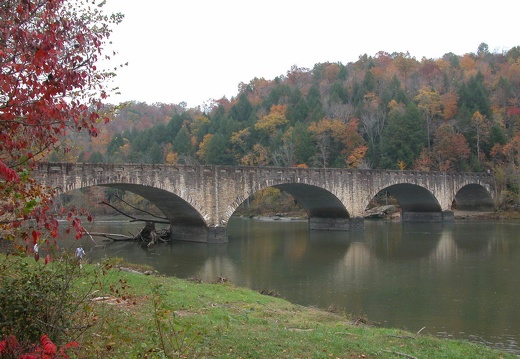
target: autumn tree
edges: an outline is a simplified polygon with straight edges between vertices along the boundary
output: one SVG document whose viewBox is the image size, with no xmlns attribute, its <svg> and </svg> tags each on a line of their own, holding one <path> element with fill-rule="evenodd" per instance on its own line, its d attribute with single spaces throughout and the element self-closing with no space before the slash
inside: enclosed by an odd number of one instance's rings
<svg viewBox="0 0 520 359">
<path fill-rule="evenodd" d="M 332 120 L 325 118 L 319 121 L 311 123 L 308 128 L 315 142 L 320 165 L 326 167 L 332 163 L 334 167 L 348 165 L 357 166 L 363 158 L 367 150 L 362 136 L 358 134 L 359 120 L 354 119 L 346 123 L 336 119 Z"/>
<path fill-rule="evenodd" d="M 471 119 L 471 123 L 475 129 L 476 137 L 476 146 L 477 158 L 480 162 L 481 144 L 484 136 L 485 136 L 489 133 L 490 127 L 488 125 L 486 117 L 478 111 L 476 111 L 473 115 Z"/>
<path fill-rule="evenodd" d="M 346 124 L 345 129 L 343 140 L 343 149 L 341 153 L 346 159 L 346 163 L 347 167 L 355 168 L 359 167 L 365 156 L 367 152 L 368 148 L 363 138 L 359 133 L 359 119 L 355 118 Z"/>
<path fill-rule="evenodd" d="M 387 116 L 387 112 L 381 104 L 381 101 L 374 92 L 366 95 L 361 115 L 361 123 L 364 135 L 370 146 L 370 157 L 373 163 L 377 164 L 381 146 L 381 135 L 386 124 Z"/>
<path fill-rule="evenodd" d="M 97 125 L 105 120 L 99 111 L 102 107 L 102 101 L 107 98 L 106 81 L 113 75 L 96 68 L 96 62 L 102 58 L 102 51 L 111 32 L 111 26 L 121 21 L 121 15 L 106 16 L 101 7 L 86 1 L 50 0 L 5 0 L 0 5 L 0 198 L 0 236 L 6 238 L 27 238 L 27 243 L 40 241 L 46 228 L 54 238 L 58 233 L 56 220 L 49 215 L 52 202 L 52 190 L 41 186 L 31 175 L 31 169 L 35 163 L 56 146 L 68 130 L 78 131 L 83 130 L 95 137 L 98 133 Z M 80 220 L 72 219 L 76 228 L 80 228 Z"/>
<path fill-rule="evenodd" d="M 440 116 L 441 112 L 441 101 L 439 93 L 431 90 L 424 88 L 420 89 L 418 95 L 414 99 L 417 103 L 420 110 L 424 117 L 426 125 L 427 141 L 427 146 L 430 150 L 431 138 L 431 132 L 435 130 L 434 125 L 434 120 Z"/>
<path fill-rule="evenodd" d="M 231 145 L 235 160 L 240 163 L 241 158 L 246 154 L 249 148 L 249 141 L 251 134 L 250 129 L 246 128 L 239 131 L 232 133 L 229 141 Z"/>
<path fill-rule="evenodd" d="M 313 122 L 309 125 L 308 129 L 314 140 L 318 151 L 317 155 L 320 157 L 317 160 L 318 164 L 324 168 L 330 165 L 332 154 L 340 152 L 334 150 L 337 149 L 343 138 L 345 127 L 345 125 L 340 121 L 325 118 L 317 122 Z"/>
<path fill-rule="evenodd" d="M 281 126 L 287 123 L 288 121 L 285 115 L 286 110 L 288 106 L 282 105 L 273 105 L 270 110 L 269 114 L 262 117 L 255 123 L 254 128 L 255 130 L 262 131 L 267 133 L 267 135 L 272 136 L 277 129 Z"/>
<path fill-rule="evenodd" d="M 451 171 L 464 170 L 463 164 L 469 157 L 470 153 L 470 149 L 467 141 L 463 134 L 456 132 L 452 125 L 448 124 L 443 124 L 436 130 L 433 149 L 436 159 L 438 170 L 443 171 Z"/>
<path fill-rule="evenodd" d="M 281 137 L 281 142 L 278 146 L 272 153 L 272 160 L 275 166 L 288 167 L 296 164 L 297 160 L 296 153 L 296 145 L 298 140 L 295 135 L 294 127 L 290 127 Z"/>
<path fill-rule="evenodd" d="M 241 160 L 241 164 L 247 166 L 265 166 L 269 164 L 269 151 L 263 146 L 259 144 L 255 144 L 252 150 L 244 156 Z"/>
<path fill-rule="evenodd" d="M 393 64 L 397 69 L 404 79 L 405 87 L 411 74 L 415 71 L 419 64 L 416 59 L 408 53 L 398 53 L 394 60 Z"/>
</svg>

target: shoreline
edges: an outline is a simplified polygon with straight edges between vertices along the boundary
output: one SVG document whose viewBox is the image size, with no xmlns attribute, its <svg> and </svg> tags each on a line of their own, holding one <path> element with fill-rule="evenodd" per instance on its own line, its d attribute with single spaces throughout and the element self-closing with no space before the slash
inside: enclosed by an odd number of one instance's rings
<svg viewBox="0 0 520 359">
<path fill-rule="evenodd" d="M 487 211 L 483 212 L 475 211 L 460 211 L 454 210 L 454 218 L 456 221 L 477 220 L 520 220 L 520 211 Z M 265 215 L 238 215 L 233 217 L 244 219 L 250 219 L 262 222 L 272 222 L 276 221 L 285 222 L 303 222 L 308 220 L 308 218 L 302 216 L 287 214 Z M 392 213 L 375 219 L 373 218 L 364 217 L 365 220 L 383 220 L 396 221 L 400 220 L 400 213 Z"/>
</svg>

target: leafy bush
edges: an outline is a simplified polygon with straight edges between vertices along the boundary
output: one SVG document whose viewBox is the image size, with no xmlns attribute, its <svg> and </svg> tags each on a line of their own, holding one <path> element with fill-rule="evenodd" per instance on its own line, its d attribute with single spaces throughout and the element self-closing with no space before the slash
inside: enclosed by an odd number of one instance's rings
<svg viewBox="0 0 520 359">
<path fill-rule="evenodd" d="M 23 344 L 39 342 L 41 334 L 45 333 L 60 345 L 78 335 L 92 324 L 92 313 L 87 296 L 92 290 L 94 283 L 80 289 L 77 284 L 85 274 L 85 269 L 81 269 L 77 262 L 73 257 L 63 253 L 59 258 L 55 256 L 55 261 L 45 264 L 41 262 L 33 262 L 26 258 L 7 255 L 0 266 L 0 329 L 0 339 L 13 335 Z"/>
</svg>

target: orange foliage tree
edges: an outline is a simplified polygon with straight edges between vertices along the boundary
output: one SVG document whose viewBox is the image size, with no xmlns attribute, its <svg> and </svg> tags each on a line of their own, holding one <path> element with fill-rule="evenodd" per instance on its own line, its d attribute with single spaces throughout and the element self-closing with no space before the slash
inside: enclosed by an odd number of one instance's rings
<svg viewBox="0 0 520 359">
<path fill-rule="evenodd" d="M 455 167 L 470 156 L 470 149 L 467 141 L 463 134 L 455 132 L 454 127 L 448 124 L 442 124 L 437 130 L 435 134 L 435 139 L 433 148 L 437 161 L 438 170 L 443 171 L 460 170 L 461 168 Z"/>
<path fill-rule="evenodd" d="M 285 115 L 287 107 L 286 105 L 273 105 L 270 110 L 269 114 L 266 115 L 260 118 L 254 126 L 255 130 L 261 131 L 265 131 L 269 136 L 273 135 L 277 128 L 287 123 L 288 121 Z"/>
</svg>

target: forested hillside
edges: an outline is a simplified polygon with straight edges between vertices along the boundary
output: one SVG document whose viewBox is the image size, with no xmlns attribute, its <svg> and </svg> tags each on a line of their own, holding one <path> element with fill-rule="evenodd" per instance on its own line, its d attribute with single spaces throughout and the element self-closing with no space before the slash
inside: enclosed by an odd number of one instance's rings
<svg viewBox="0 0 520 359">
<path fill-rule="evenodd" d="M 520 45 L 503 53 L 491 53 L 483 42 L 474 53 L 459 55 L 449 53 L 438 59 L 417 59 L 406 53 L 378 53 L 373 56 L 361 55 L 356 63 L 318 63 L 312 69 L 293 67 L 284 75 L 271 80 L 256 78 L 240 85 L 237 95 L 231 99 L 222 98 L 198 108 L 187 108 L 182 104 L 176 105 L 131 103 L 116 109 L 113 119 L 94 143 L 73 139 L 76 148 L 67 153 L 67 160 L 93 162 L 122 162 L 282 166 L 302 166 L 433 170 L 448 171 L 494 171 L 503 202 L 518 202 L 520 167 Z"/>
</svg>

